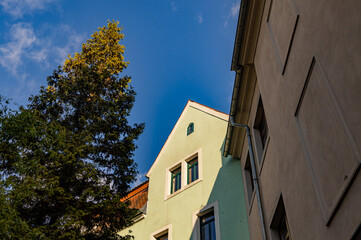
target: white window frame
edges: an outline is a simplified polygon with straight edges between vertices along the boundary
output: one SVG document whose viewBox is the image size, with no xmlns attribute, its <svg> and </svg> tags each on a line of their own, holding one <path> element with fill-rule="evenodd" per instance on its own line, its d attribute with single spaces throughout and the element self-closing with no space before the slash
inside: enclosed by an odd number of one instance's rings
<svg viewBox="0 0 361 240">
<path fill-rule="evenodd" d="M 202 153 L 201 149 L 199 149 L 172 165 L 165 170 L 165 176 L 166 174 L 165 181 L 165 189 L 164 200 L 166 200 L 176 195 L 203 180 L 202 171 Z M 187 180 L 188 174 L 187 176 L 188 168 L 188 162 L 192 160 L 194 157 L 198 157 L 198 179 L 188 184 L 187 185 Z M 171 187 L 172 181 L 171 174 L 172 176 L 172 171 L 178 168 L 180 165 L 181 167 L 181 188 L 175 192 L 171 193 Z"/>
<path fill-rule="evenodd" d="M 199 240 L 201 239 L 200 232 L 200 218 L 206 214 L 212 211 L 213 211 L 215 221 L 216 239 L 217 240 L 221 240 L 220 227 L 219 220 L 219 216 L 218 201 L 216 201 L 204 207 L 193 212 L 192 217 L 193 228 L 192 239 L 195 240 Z"/>
<path fill-rule="evenodd" d="M 156 238 L 161 236 L 166 233 L 168 234 L 168 240 L 172 240 L 172 224 L 170 224 L 168 225 L 163 227 L 155 231 L 150 234 L 150 240 L 156 240 Z"/>
</svg>

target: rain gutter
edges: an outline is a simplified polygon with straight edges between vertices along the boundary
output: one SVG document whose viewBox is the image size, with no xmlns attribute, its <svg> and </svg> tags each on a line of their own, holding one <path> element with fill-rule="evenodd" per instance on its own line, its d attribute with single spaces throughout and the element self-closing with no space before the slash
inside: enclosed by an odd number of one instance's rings
<svg viewBox="0 0 361 240">
<path fill-rule="evenodd" d="M 230 144 L 234 128 L 235 127 L 240 127 L 246 129 L 248 144 L 249 151 L 254 185 L 256 193 L 258 207 L 259 211 L 259 215 L 263 240 L 267 240 L 266 231 L 264 220 L 263 210 L 260 193 L 257 174 L 256 172 L 254 155 L 252 143 L 250 130 L 249 126 L 242 124 L 235 123 L 234 120 L 241 85 L 244 66 L 239 64 L 240 53 L 244 37 L 245 26 L 249 0 L 242 0 L 241 3 L 239 17 L 237 27 L 235 42 L 232 59 L 231 68 L 232 71 L 236 71 L 234 86 L 232 96 L 229 118 L 227 131 L 225 145 L 223 154 L 225 157 L 228 156 L 230 148 Z"/>
<path fill-rule="evenodd" d="M 239 127 L 244 128 L 246 129 L 248 142 L 249 152 L 250 158 L 251 168 L 253 179 L 255 189 L 256 193 L 258 207 L 260 220 L 262 235 L 262 239 L 265 240 L 267 239 L 264 221 L 263 210 L 259 188 L 258 179 L 255 167 L 255 162 L 253 148 L 252 143 L 250 130 L 249 126 L 242 124 L 234 123 L 233 118 L 234 117 L 230 116 L 230 122 L 233 127 Z"/>
<path fill-rule="evenodd" d="M 239 16 L 238 21 L 234 47 L 231 66 L 231 71 L 236 71 L 236 73 L 233 91 L 230 112 L 230 117 L 234 117 L 238 99 L 239 90 L 241 83 L 241 78 L 243 70 L 243 66 L 238 64 L 240 54 L 239 54 L 242 45 L 245 26 L 247 9 L 249 0 L 242 0 L 241 3 Z M 224 157 L 228 155 L 230 147 L 230 143 L 232 136 L 233 131 L 233 127 L 229 122 L 227 130 L 225 146 L 224 151 Z"/>
</svg>

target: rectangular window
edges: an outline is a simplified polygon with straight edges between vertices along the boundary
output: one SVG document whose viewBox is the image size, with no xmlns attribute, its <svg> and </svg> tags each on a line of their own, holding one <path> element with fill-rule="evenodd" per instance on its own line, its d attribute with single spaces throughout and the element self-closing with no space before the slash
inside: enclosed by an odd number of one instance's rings
<svg viewBox="0 0 361 240">
<path fill-rule="evenodd" d="M 277 230 L 279 239 L 282 240 L 290 240 L 290 236 L 288 224 L 286 215 L 284 214 L 282 217 L 282 218 Z"/>
<path fill-rule="evenodd" d="M 247 190 L 248 200 L 249 206 L 250 204 L 252 199 L 254 188 L 254 184 L 252 171 L 250 161 L 250 157 L 248 153 L 246 160 L 244 169 L 245 175 L 246 190 Z"/>
<path fill-rule="evenodd" d="M 200 230 L 201 240 L 216 240 L 216 237 L 215 220 L 213 211 L 211 212 L 206 214 L 200 217 Z"/>
<path fill-rule="evenodd" d="M 269 135 L 269 131 L 266 117 L 262 101 L 260 97 L 258 105 L 255 119 L 253 129 L 254 127 L 254 133 L 256 150 L 258 161 L 258 163 L 261 163 L 264 150 L 266 147 L 267 140 Z"/>
<path fill-rule="evenodd" d="M 282 194 L 277 205 L 271 224 L 271 229 L 272 239 L 283 240 L 291 240 L 290 231 L 286 213 L 282 196 Z"/>
<path fill-rule="evenodd" d="M 173 193 L 179 190 L 180 188 L 181 190 L 181 166 L 179 166 L 179 167 L 171 172 L 171 193 Z"/>
<path fill-rule="evenodd" d="M 261 118 L 260 122 L 259 129 L 262 145 L 263 148 L 265 148 L 266 143 L 268 135 L 268 128 L 266 119 L 263 107 L 262 101 L 260 102 L 261 108 Z"/>
<path fill-rule="evenodd" d="M 199 178 L 198 169 L 198 157 L 195 157 L 195 158 L 188 162 L 187 165 L 188 173 L 187 182 L 188 184 L 193 182 Z"/>
<path fill-rule="evenodd" d="M 156 237 L 156 240 L 168 240 L 168 233 L 167 233 L 165 234 L 164 234 L 158 237 Z"/>
<path fill-rule="evenodd" d="M 150 239 L 153 240 L 171 240 L 172 238 L 172 225 L 170 224 L 166 226 L 165 226 L 158 230 L 150 234 Z"/>
<path fill-rule="evenodd" d="M 165 190 L 165 200 L 172 197 L 189 188 L 194 186 L 202 180 L 202 170 L 201 172 L 202 164 L 202 157 L 200 149 L 190 154 L 167 168 L 165 174 L 166 172 L 165 181 L 166 179 Z"/>
</svg>

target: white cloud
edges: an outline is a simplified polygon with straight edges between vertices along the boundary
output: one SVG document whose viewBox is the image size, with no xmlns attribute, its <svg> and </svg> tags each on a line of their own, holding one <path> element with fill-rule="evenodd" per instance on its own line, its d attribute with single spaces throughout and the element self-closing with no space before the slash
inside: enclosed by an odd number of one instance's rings
<svg viewBox="0 0 361 240">
<path fill-rule="evenodd" d="M 230 19 L 236 19 L 239 13 L 240 6 L 240 2 L 234 2 L 231 7 L 224 23 L 224 27 L 227 27 Z"/>
<path fill-rule="evenodd" d="M 231 9 L 231 16 L 234 18 L 236 18 L 238 15 L 240 7 L 240 3 L 239 2 L 237 3 L 233 3 Z"/>
<path fill-rule="evenodd" d="M 203 23 L 203 18 L 202 13 L 199 13 L 197 17 L 198 23 L 201 24 Z"/>
<path fill-rule="evenodd" d="M 177 11 L 178 9 L 178 8 L 175 2 L 173 1 L 172 0 L 171 5 L 172 11 Z"/>
<path fill-rule="evenodd" d="M 85 41 L 85 35 L 77 33 L 74 29 L 66 25 L 54 26 L 50 26 L 44 31 L 39 30 L 35 32 L 31 25 L 27 23 L 18 23 L 11 26 L 8 35 L 8 42 L 0 46 L 0 66 L 6 69 L 15 76 L 16 76 L 21 84 L 25 78 L 27 74 L 22 66 L 26 66 L 29 60 L 35 63 L 38 63 L 39 68 L 47 68 L 51 65 L 54 69 L 57 65 L 62 65 L 66 57 L 76 51 L 81 49 L 81 43 Z M 42 38 L 41 36 L 47 36 Z"/>
<path fill-rule="evenodd" d="M 18 66 L 22 63 L 22 58 L 25 53 L 26 55 L 26 50 L 31 48 L 37 39 L 32 28 L 30 24 L 21 23 L 17 23 L 11 27 L 10 32 L 10 42 L 0 47 L 0 65 L 9 70 L 12 74 L 17 75 L 17 70 Z"/>
<path fill-rule="evenodd" d="M 48 56 L 49 52 L 47 48 L 43 48 L 43 49 L 33 51 L 32 53 L 31 51 L 31 58 L 37 61 L 38 62 L 42 62 L 46 61 L 46 60 Z"/>
<path fill-rule="evenodd" d="M 63 25 L 59 27 L 59 31 L 56 35 L 60 34 L 68 36 L 68 38 L 65 45 L 61 46 L 57 46 L 53 47 L 53 51 L 56 57 L 55 59 L 54 59 L 57 64 L 62 65 L 69 54 L 73 55 L 75 51 L 76 51 L 81 49 L 81 45 L 85 40 L 85 35 L 83 34 L 79 34 L 73 30 L 73 29 L 66 25 Z"/>
<path fill-rule="evenodd" d="M 28 14 L 36 10 L 40 10 L 44 9 L 51 3 L 56 1 L 58 0 L 0 0 L 0 4 L 3 8 L 3 10 L 11 15 L 16 18 L 22 18 L 24 14 Z"/>
</svg>

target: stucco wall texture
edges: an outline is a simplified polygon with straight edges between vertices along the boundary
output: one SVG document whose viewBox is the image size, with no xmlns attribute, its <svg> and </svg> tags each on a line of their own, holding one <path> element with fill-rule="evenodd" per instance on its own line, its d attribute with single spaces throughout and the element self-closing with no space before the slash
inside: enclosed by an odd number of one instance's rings
<svg viewBox="0 0 361 240">
<path fill-rule="evenodd" d="M 260 185 L 266 230 L 268 239 L 279 239 L 272 237 L 271 224 L 279 198 L 282 194 L 292 240 L 322 239 L 333 240 L 350 240 L 361 224 L 361 178 L 360 174 L 361 152 L 361 27 L 361 1 L 357 0 L 344 1 L 324 0 L 313 1 L 309 0 L 274 0 L 254 1 L 248 0 L 246 25 L 243 37 L 243 48 L 251 40 L 255 46 L 253 53 L 245 57 L 245 48 L 238 53 L 241 57 L 238 64 L 253 69 L 256 81 L 249 113 L 237 112 L 235 118 L 240 120 L 240 115 L 248 114 L 247 124 L 253 129 L 259 100 L 261 96 L 269 130 L 268 145 L 261 155 L 256 156 L 259 162 L 256 166 Z M 257 205 L 253 201 L 249 208 L 250 214 L 248 218 L 249 222 L 251 239 L 261 239 Z M 241 146 L 233 146 L 232 155 L 241 158 L 241 165 L 243 169 L 248 150 L 247 144 L 243 144 L 242 152 L 236 152 Z M 243 77 L 242 82 L 253 81 L 251 77 Z M 237 104 L 238 108 L 246 102 L 240 98 Z"/>
</svg>

